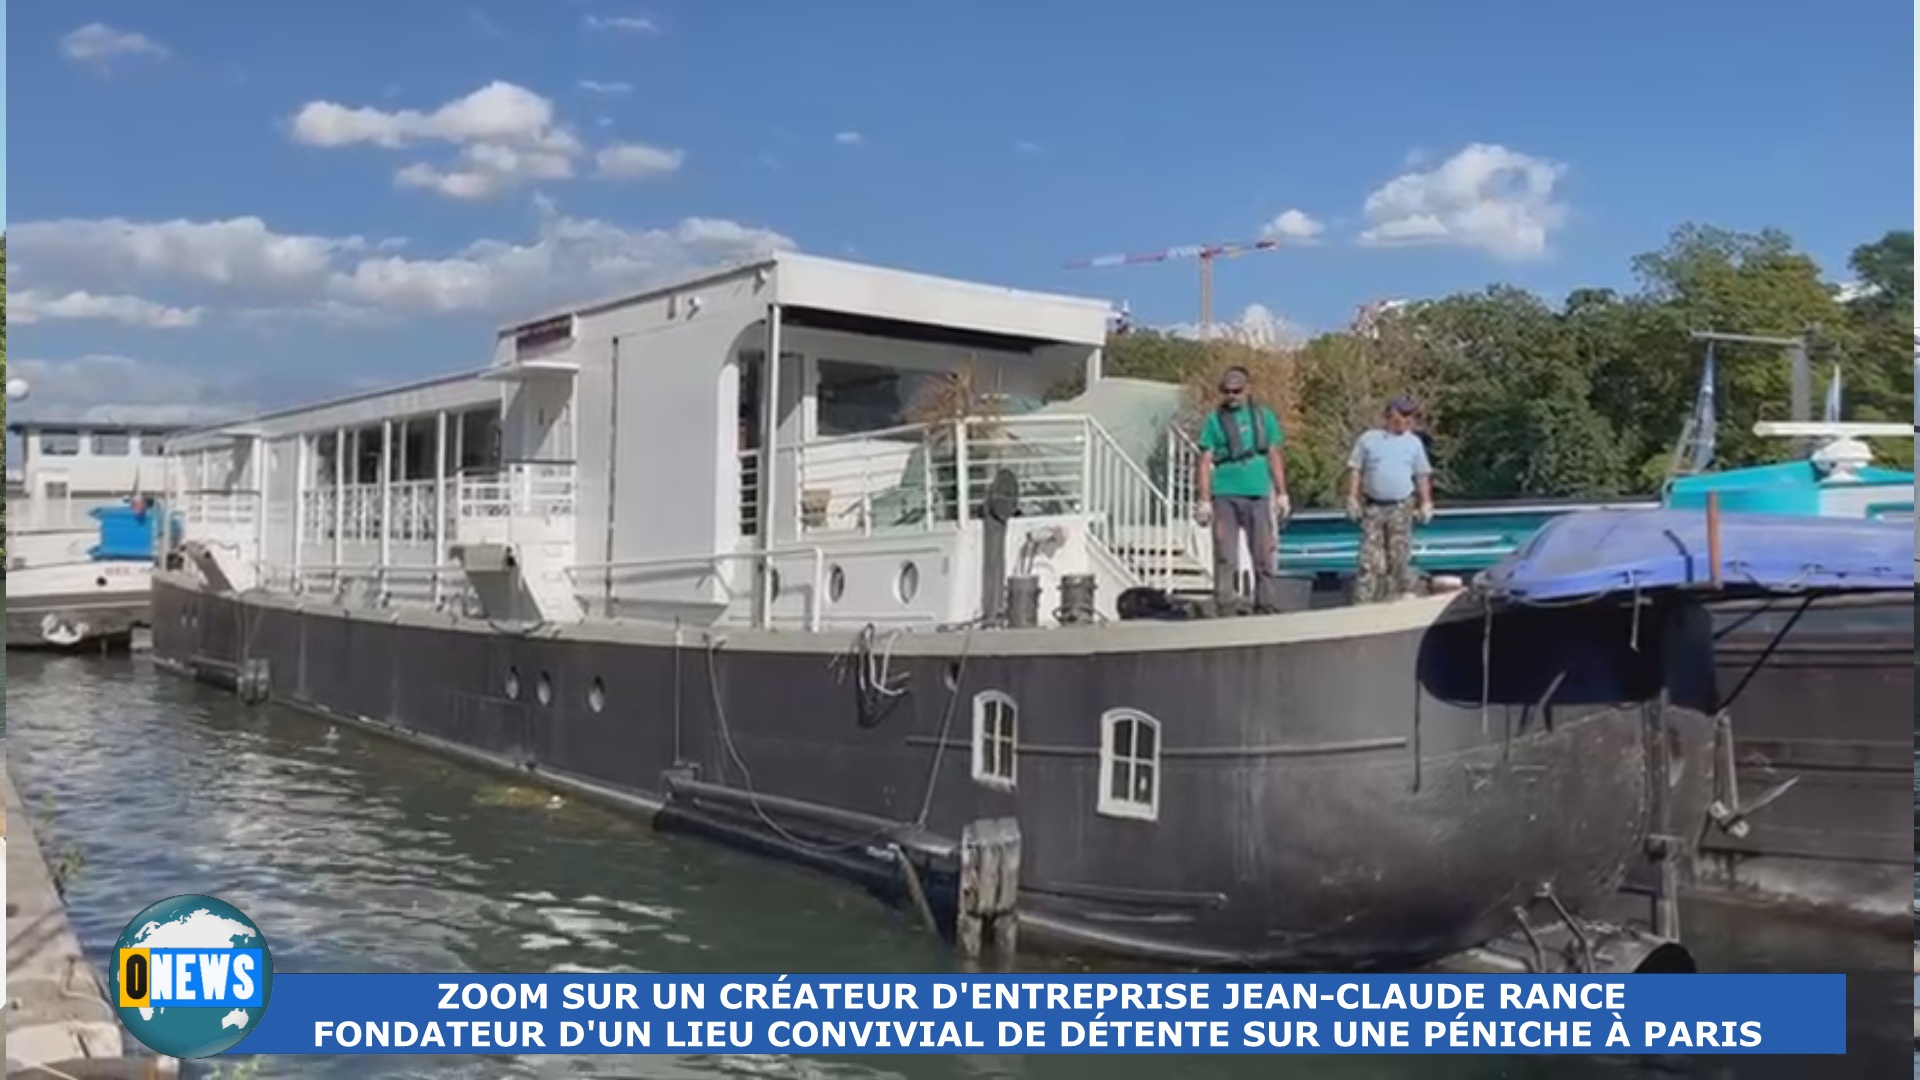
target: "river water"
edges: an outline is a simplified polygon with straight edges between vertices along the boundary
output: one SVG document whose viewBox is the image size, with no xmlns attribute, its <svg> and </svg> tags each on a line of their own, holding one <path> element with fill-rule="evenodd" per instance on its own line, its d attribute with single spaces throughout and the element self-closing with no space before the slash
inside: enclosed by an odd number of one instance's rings
<svg viewBox="0 0 1920 1080">
<path fill-rule="evenodd" d="M 835 882 L 684 838 L 657 835 L 632 819 L 548 795 L 280 706 L 245 709 L 232 697 L 157 669 L 144 658 L 50 658 L 12 652 L 6 659 L 6 753 L 50 854 L 76 852 L 82 860 L 68 890 L 77 934 L 101 968 L 123 925 L 146 904 L 174 893 L 213 893 L 235 902 L 263 926 L 280 971 L 539 972 L 543 971 L 908 973 L 951 970 L 951 960 L 908 919 Z M 1319 1058 L 1018 1057 L 1014 1056 L 783 1058 L 716 1056 L 493 1058 L 362 1057 L 245 1059 L 246 1074 L 258 1077 L 601 1077 L 859 1080 L 894 1078 L 1266 1077 L 1278 1070 L 1336 1078 L 1758 1076 L 1887 1077 L 1906 1067 L 1910 1005 L 1906 942 L 1795 926 L 1755 913 L 1689 909 L 1687 933 L 1706 970 L 1841 971 L 1849 974 L 1849 1055 L 1838 1059 Z M 1028 961 L 1072 970 L 1072 960 Z"/>
</svg>

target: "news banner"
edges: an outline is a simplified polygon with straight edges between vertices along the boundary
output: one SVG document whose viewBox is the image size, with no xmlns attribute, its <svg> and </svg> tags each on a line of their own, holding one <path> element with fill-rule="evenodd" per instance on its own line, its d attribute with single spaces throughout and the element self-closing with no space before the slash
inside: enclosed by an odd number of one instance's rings
<svg viewBox="0 0 1920 1080">
<path fill-rule="evenodd" d="M 1647 974 L 1599 976 L 1205 975 L 705 975 L 276 973 L 265 937 L 242 912 L 212 897 L 173 897 L 141 912 L 122 934 L 108 978 L 122 1018 L 141 1043 L 170 1056 L 410 1054 L 519 1055 L 973 1053 L 1064 1054 L 1845 1054 L 1844 975 Z"/>
</svg>

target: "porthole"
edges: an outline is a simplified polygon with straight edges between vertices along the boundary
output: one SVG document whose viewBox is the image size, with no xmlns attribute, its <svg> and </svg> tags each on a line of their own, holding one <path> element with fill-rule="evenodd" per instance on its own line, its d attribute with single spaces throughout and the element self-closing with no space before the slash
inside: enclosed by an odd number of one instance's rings
<svg viewBox="0 0 1920 1080">
<path fill-rule="evenodd" d="M 104 588 L 108 586 L 108 580 L 105 576 L 96 577 L 96 586 L 100 588 Z"/>
<path fill-rule="evenodd" d="M 597 676 L 591 683 L 588 690 L 587 699 L 590 709 L 596 713 L 603 712 L 605 705 L 605 689 L 602 681 Z"/>
<path fill-rule="evenodd" d="M 830 601 L 837 602 L 842 599 L 845 589 L 845 573 L 843 568 L 837 564 L 830 568 L 828 580 L 828 594 Z"/>
<path fill-rule="evenodd" d="M 781 595 L 782 583 L 781 577 L 777 569 L 769 568 L 768 572 L 771 600 L 777 601 Z"/>
<path fill-rule="evenodd" d="M 553 694 L 553 688 L 551 679 L 547 672 L 541 672 L 536 684 L 536 693 L 539 703 L 544 706 L 551 703 Z"/>
<path fill-rule="evenodd" d="M 508 698 L 516 700 L 520 697 L 520 679 L 517 668 L 510 668 L 506 676 L 505 687 L 505 692 Z"/>
<path fill-rule="evenodd" d="M 911 603 L 917 594 L 919 582 L 919 573 L 916 564 L 910 561 L 903 564 L 899 573 L 896 589 L 899 600 L 903 603 Z"/>
</svg>

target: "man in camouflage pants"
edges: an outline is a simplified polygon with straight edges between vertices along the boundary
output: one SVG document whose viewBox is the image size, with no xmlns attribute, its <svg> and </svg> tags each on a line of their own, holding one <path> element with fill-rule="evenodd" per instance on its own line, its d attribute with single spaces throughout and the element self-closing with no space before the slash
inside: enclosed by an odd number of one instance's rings
<svg viewBox="0 0 1920 1080">
<path fill-rule="evenodd" d="M 1402 396 L 1387 404 L 1384 427 L 1366 431 L 1356 440 L 1348 462 L 1347 514 L 1362 525 L 1356 586 L 1356 603 L 1382 602 L 1415 594 L 1415 582 L 1411 562 L 1411 531 L 1415 518 L 1424 523 L 1432 519 L 1431 466 L 1423 441 L 1411 430 L 1417 407 L 1410 398 Z"/>
</svg>

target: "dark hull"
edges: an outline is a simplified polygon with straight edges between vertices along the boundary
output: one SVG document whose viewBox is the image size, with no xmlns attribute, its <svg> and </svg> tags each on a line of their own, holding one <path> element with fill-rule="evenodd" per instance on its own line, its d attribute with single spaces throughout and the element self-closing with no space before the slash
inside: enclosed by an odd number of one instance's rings
<svg viewBox="0 0 1920 1080">
<path fill-rule="evenodd" d="M 1717 681 L 1731 719 L 1741 803 L 1747 807 L 1784 782 L 1794 782 L 1778 799 L 1754 812 L 1744 838 L 1713 826 L 1703 836 L 1703 883 L 1772 898 L 1900 921 L 1909 909 L 1913 845 L 1905 823 L 1912 794 L 1914 675 L 1913 601 L 1905 595 L 1816 602 L 1781 636 L 1802 601 L 1789 598 L 1767 604 L 1727 605 L 1715 614 L 1725 633 L 1716 652 Z"/>
<path fill-rule="evenodd" d="M 43 596 L 8 596 L 5 622 L 6 648 L 11 651 L 36 651 L 82 653 L 128 649 L 134 629 L 149 624 L 151 602 L 145 594 L 131 599 L 104 599 L 94 592 Z M 47 633 L 50 616 L 52 624 L 86 628 L 76 641 L 61 640 L 65 635 Z"/>
<path fill-rule="evenodd" d="M 1575 912 L 1614 914 L 1623 877 L 1646 874 L 1645 837 L 1667 799 L 1676 832 L 1693 833 L 1706 799 L 1708 720 L 1690 709 L 1618 703 L 1660 700 L 1660 654 L 1690 652 L 1705 669 L 1706 632 L 1643 633 L 1640 653 L 1626 649 L 1627 626 L 1575 629 L 1568 613 L 1520 613 L 1496 626 L 1494 704 L 1481 707 L 1481 620 L 1443 620 L 1321 639 L 1282 629 L 1302 618 L 1354 619 L 1344 612 L 1159 627 L 921 634 L 903 637 L 887 664 L 903 695 L 865 702 L 853 676 L 828 663 L 854 636 L 736 633 L 716 648 L 693 630 L 678 649 L 663 633 L 595 628 L 538 637 L 387 612 L 361 614 L 207 595 L 172 577 L 156 580 L 154 649 L 159 659 L 192 670 L 267 671 L 272 697 L 481 755 L 490 762 L 593 784 L 680 825 L 879 883 L 896 875 L 884 856 L 891 843 L 938 855 L 973 822 L 1016 817 L 1020 831 L 1019 907 L 1022 925 L 1067 942 L 1163 961 L 1320 967 L 1407 966 L 1452 954 L 1514 930 L 1513 911 L 1546 885 Z M 1122 706 L 1157 717 L 1164 746 L 1157 821 L 1098 814 L 1100 716 Z M 988 688 L 1019 702 L 1018 790 L 1007 792 L 971 777 L 972 699 Z M 1218 639 L 1206 647 L 1127 647 L 1158 633 Z M 1592 638 L 1620 644 L 1604 657 L 1574 656 Z M 1650 765 L 1650 753 L 1677 752 L 1674 767 Z M 517 672 L 519 699 L 504 691 Z"/>
</svg>

